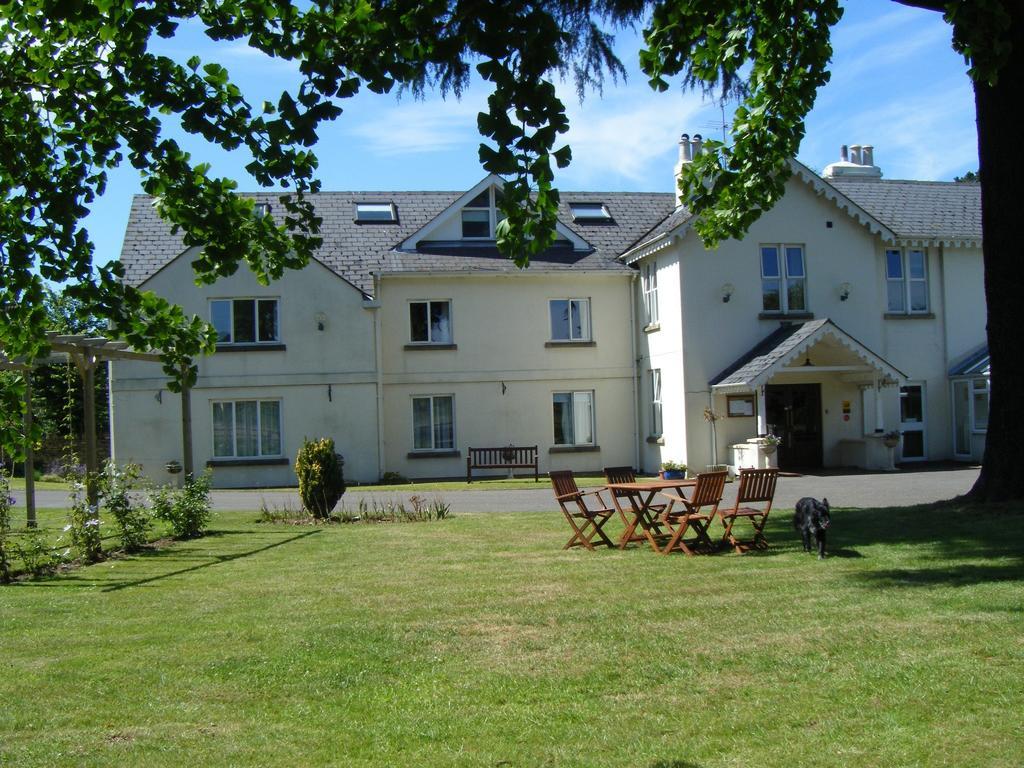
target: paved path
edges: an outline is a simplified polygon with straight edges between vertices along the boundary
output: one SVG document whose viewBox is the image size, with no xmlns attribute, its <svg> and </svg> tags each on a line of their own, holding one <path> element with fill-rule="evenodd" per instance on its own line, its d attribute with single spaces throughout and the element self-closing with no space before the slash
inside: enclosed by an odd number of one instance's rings
<svg viewBox="0 0 1024 768">
<path fill-rule="evenodd" d="M 902 506 L 948 499 L 967 492 L 979 474 L 976 467 L 944 466 L 940 468 L 911 469 L 890 473 L 834 473 L 780 478 L 774 507 L 782 509 L 792 508 L 802 496 L 827 497 L 833 507 L 863 507 Z M 452 505 L 452 512 L 558 511 L 549 486 L 543 479 L 535 490 L 458 490 L 420 493 L 428 498 L 439 496 Z M 298 492 L 278 491 L 273 492 L 218 490 L 213 492 L 214 508 L 220 510 L 257 510 L 264 501 L 271 508 L 299 508 Z M 352 489 L 343 497 L 347 506 L 352 507 L 360 497 L 384 499 L 408 498 L 409 493 Z M 57 507 L 66 505 L 66 494 L 58 491 L 38 491 L 37 502 L 38 507 Z M 736 483 L 726 487 L 725 502 L 730 503 L 734 498 Z M 16 492 L 18 506 L 24 506 L 24 492 Z"/>
</svg>

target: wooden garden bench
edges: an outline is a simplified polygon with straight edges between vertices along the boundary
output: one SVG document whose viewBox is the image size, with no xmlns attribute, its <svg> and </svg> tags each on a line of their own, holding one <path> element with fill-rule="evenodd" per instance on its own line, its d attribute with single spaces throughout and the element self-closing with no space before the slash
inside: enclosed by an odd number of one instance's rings
<svg viewBox="0 0 1024 768">
<path fill-rule="evenodd" d="M 473 469 L 502 469 L 533 468 L 536 483 L 539 479 L 538 468 L 538 446 L 519 446 L 509 445 L 503 447 L 481 448 L 468 447 L 467 452 L 467 483 L 471 482 Z"/>
</svg>

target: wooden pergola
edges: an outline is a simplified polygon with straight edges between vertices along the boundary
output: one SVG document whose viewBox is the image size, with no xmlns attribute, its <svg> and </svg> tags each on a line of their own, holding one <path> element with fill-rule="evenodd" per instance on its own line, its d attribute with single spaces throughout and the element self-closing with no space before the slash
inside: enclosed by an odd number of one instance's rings
<svg viewBox="0 0 1024 768">
<path fill-rule="evenodd" d="M 151 362 L 161 362 L 159 351 L 142 352 L 131 349 L 128 343 L 101 337 L 82 335 L 70 335 L 48 332 L 47 337 L 51 352 L 48 356 L 30 361 L 18 359 L 11 360 L 5 356 L 0 344 L 0 369 L 24 372 L 26 381 L 24 426 L 26 435 L 31 433 L 33 418 L 31 399 L 31 372 L 35 367 L 64 363 L 74 363 L 79 373 L 83 388 L 83 417 L 85 433 L 85 457 L 87 501 L 94 508 L 98 501 L 96 478 L 99 468 L 97 452 L 95 406 L 95 370 L 98 364 L 113 360 L 129 360 Z M 190 400 L 190 389 L 184 385 L 181 393 L 183 450 L 182 467 L 186 478 L 193 473 Z M 27 526 L 37 526 L 33 468 L 34 452 L 31 440 L 26 439 L 25 448 Z"/>
</svg>

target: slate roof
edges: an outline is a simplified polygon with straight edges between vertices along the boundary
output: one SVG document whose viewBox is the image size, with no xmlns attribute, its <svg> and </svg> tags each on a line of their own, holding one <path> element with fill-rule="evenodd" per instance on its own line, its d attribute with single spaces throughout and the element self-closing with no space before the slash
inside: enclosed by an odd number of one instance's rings
<svg viewBox="0 0 1024 768">
<path fill-rule="evenodd" d="M 784 323 L 723 371 L 711 379 L 710 384 L 723 386 L 746 384 L 767 370 L 820 328 L 831 321 L 825 318 L 799 323 Z"/>
<path fill-rule="evenodd" d="M 894 231 L 900 239 L 931 241 L 935 240 L 959 242 L 968 241 L 980 242 L 982 236 L 980 184 L 965 183 L 875 179 L 839 177 L 825 180 Z"/>
<path fill-rule="evenodd" d="M 372 273 L 455 271 L 475 270 L 511 272 L 518 270 L 512 262 L 500 256 L 494 247 L 456 243 L 436 243 L 409 253 L 395 249 L 441 213 L 465 192 L 402 191 L 324 192 L 309 196 L 323 221 L 321 231 L 323 242 L 316 258 L 368 295 L 373 291 Z M 589 243 L 594 249 L 582 253 L 556 247 L 532 261 L 532 268 L 547 270 L 575 269 L 623 271 L 630 270 L 616 258 L 675 209 L 673 193 L 576 192 L 562 191 L 559 217 L 562 223 Z M 171 234 L 170 227 L 157 216 L 150 196 L 138 195 L 133 202 L 121 254 L 127 283 L 139 285 L 185 250 L 181 236 Z M 398 223 L 357 224 L 354 220 L 354 203 L 394 201 L 398 216 Z M 605 203 L 613 222 L 574 222 L 569 206 L 571 202 Z M 282 207 L 277 200 L 279 193 L 246 194 L 258 202 L 270 203 L 275 216 Z"/>
<path fill-rule="evenodd" d="M 808 348 L 827 334 L 835 339 L 861 359 L 894 378 L 907 378 L 900 370 L 873 352 L 843 330 L 827 317 L 802 323 L 784 323 L 745 354 L 711 380 L 710 385 L 717 388 L 754 386 L 764 383 L 773 368 L 796 355 L 801 347 Z"/>
</svg>

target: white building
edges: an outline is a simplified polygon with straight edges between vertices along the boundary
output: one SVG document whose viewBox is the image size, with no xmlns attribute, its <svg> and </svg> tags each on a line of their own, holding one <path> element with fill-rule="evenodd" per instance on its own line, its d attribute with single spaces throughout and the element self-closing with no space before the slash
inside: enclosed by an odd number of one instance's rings
<svg viewBox="0 0 1024 768">
<path fill-rule="evenodd" d="M 155 215 L 149 197 L 135 198 L 122 254 L 127 279 L 213 322 L 222 336 L 216 354 L 202 361 L 192 401 L 195 464 L 212 466 L 218 487 L 293 484 L 292 461 L 304 437 L 333 436 L 352 479 L 372 482 L 388 471 L 411 477 L 461 476 L 468 446 L 538 445 L 542 471 L 628 465 L 655 472 L 663 458 L 686 462 L 693 468 L 736 461 L 730 447 L 772 430 L 783 439 L 776 458 L 782 467 L 885 466 L 891 458 L 879 435 L 896 428 L 903 433 L 897 460 L 980 458 L 987 408 L 979 191 L 975 184 L 887 181 L 857 146 L 854 158 L 830 166 L 822 179 L 796 161 L 785 199 L 753 225 L 746 238 L 706 251 L 689 227 L 693 217 L 668 194 L 563 192 L 558 241 L 523 272 L 498 255 L 493 241 L 501 179 L 489 176 L 467 192 L 324 193 L 313 196 L 325 240 L 314 263 L 266 288 L 245 272 L 199 288 L 189 273 L 192 254 Z M 117 362 L 111 376 L 113 454 L 117 461 L 139 461 L 155 479 L 166 479 L 164 463 L 181 455 L 180 406 L 155 364 Z M 754 451 L 740 454 L 740 463 L 765 460 Z M 686 163 L 692 146 L 684 136 L 679 159 Z M 273 206 L 276 195 L 258 194 L 256 200 Z"/>
</svg>

